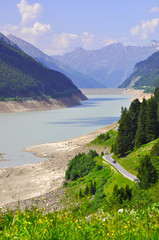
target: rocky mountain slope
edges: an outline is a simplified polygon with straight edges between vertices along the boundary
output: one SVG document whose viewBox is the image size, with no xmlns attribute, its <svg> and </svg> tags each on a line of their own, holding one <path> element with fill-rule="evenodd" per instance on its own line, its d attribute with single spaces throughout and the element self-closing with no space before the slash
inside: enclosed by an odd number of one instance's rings
<svg viewBox="0 0 159 240">
<path fill-rule="evenodd" d="M 159 86 L 159 51 L 153 54 L 148 58 L 147 59 L 136 64 L 133 72 L 128 79 L 127 79 L 118 87 L 145 87 L 149 86 L 150 87 L 154 87 Z"/>
<path fill-rule="evenodd" d="M 10 34 L 10 35 L 7 36 L 9 40 L 13 42 L 15 44 L 22 50 L 27 54 L 34 58 L 35 59 L 40 62 L 44 65 L 49 68 L 60 72 L 64 74 L 69 78 L 70 78 L 75 85 L 80 88 L 100 88 L 104 87 L 100 83 L 96 81 L 92 78 L 82 73 L 72 69 L 72 68 L 61 62 L 52 58 L 44 53 L 40 50 L 31 44 L 17 37 Z"/>
<path fill-rule="evenodd" d="M 14 99 L 22 98 L 43 99 L 47 100 L 48 96 L 53 98 L 66 97 L 70 97 L 74 95 L 78 94 L 78 98 L 85 99 L 85 97 L 75 85 L 63 74 L 56 71 L 51 70 L 45 67 L 26 54 L 22 51 L 14 44 L 2 34 L 0 36 L 0 94 L 1 100 L 8 98 L 16 98 Z"/>
<path fill-rule="evenodd" d="M 121 43 L 113 44 L 104 47 L 98 50 L 94 50 L 88 51 L 82 48 L 78 48 L 73 51 L 62 56 L 54 56 L 54 58 L 60 61 L 78 71 L 88 76 L 93 78 L 100 83 L 106 87 L 116 87 L 120 85 L 132 72 L 135 64 L 140 61 L 145 59 L 155 52 L 159 50 L 159 42 L 155 41 L 151 41 L 148 45 L 143 47 L 131 46 L 125 46 Z"/>
</svg>

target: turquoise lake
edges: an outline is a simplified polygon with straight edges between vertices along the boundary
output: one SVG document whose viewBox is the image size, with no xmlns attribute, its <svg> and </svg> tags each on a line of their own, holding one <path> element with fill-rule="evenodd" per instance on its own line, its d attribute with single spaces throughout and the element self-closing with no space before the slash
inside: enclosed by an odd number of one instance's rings
<svg viewBox="0 0 159 240">
<path fill-rule="evenodd" d="M 125 95 L 89 95 L 87 101 L 83 101 L 81 105 L 70 108 L 53 110 L 31 112 L 19 113 L 12 113 L 0 114 L 0 152 L 5 153 L 4 158 L 9 160 L 0 162 L 0 167 L 11 167 L 18 166 L 26 164 L 35 163 L 40 161 L 45 160 L 34 156 L 32 153 L 26 153 L 23 148 L 33 145 L 41 144 L 43 143 L 59 141 L 71 138 L 80 136 L 92 132 L 93 130 L 101 128 L 114 122 L 119 120 L 120 115 L 122 106 L 129 107 L 130 103 L 130 98 L 133 96 Z"/>
</svg>

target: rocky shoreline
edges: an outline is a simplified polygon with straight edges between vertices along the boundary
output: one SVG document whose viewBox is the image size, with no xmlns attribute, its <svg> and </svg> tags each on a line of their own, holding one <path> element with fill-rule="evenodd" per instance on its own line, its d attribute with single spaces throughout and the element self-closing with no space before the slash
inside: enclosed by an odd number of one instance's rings
<svg viewBox="0 0 159 240">
<path fill-rule="evenodd" d="M 0 113 L 5 113 L 22 112 L 39 111 L 46 110 L 63 108 L 70 107 L 78 105 L 80 105 L 82 100 L 87 100 L 87 98 L 81 93 L 72 94 L 72 95 L 68 97 L 63 97 L 54 99 L 42 100 L 28 100 L 10 101 L 0 101 Z"/>
<path fill-rule="evenodd" d="M 75 138 L 63 141 L 33 146 L 26 148 L 25 150 L 33 153 L 40 157 L 44 157 L 49 159 L 49 160 L 41 162 L 34 164 L 26 165 L 18 167 L 10 168 L 0 168 L 0 190 L 1 194 L 0 203 L 0 207 L 9 206 L 15 208 L 20 201 L 22 209 L 27 205 L 29 207 L 33 203 L 35 196 L 38 202 L 42 202 L 45 206 L 51 209 L 59 208 L 59 198 L 64 198 L 63 192 L 65 191 L 60 187 L 63 185 L 66 168 L 68 163 L 74 156 L 80 152 L 87 152 L 91 149 L 88 144 L 93 140 L 100 134 L 108 131 L 112 128 L 117 127 L 117 123 L 113 124 L 105 127 L 92 132 L 92 133 Z M 137 92 L 127 91 L 126 89 L 125 94 L 126 94 L 149 98 L 151 95 L 144 96 L 140 89 L 137 94 Z M 97 152 L 100 153 L 104 149 L 96 148 Z M 105 151 L 106 154 L 106 148 Z"/>
<path fill-rule="evenodd" d="M 87 152 L 93 148 L 87 145 L 101 133 L 104 133 L 117 126 L 117 122 L 101 129 L 96 130 L 89 134 L 79 137 L 63 141 L 51 143 L 48 143 L 36 146 L 29 147 L 25 150 L 36 154 L 37 156 L 42 157 L 44 156 L 50 159 L 46 161 L 13 168 L 0 168 L 0 179 L 1 177 L 0 186 L 1 195 L 0 202 L 0 207 L 6 206 L 16 206 L 19 201 L 24 203 L 24 200 L 29 199 L 28 205 L 31 203 L 34 197 L 40 196 L 44 196 L 50 194 L 49 196 L 53 194 L 52 192 L 58 189 L 63 185 L 66 168 L 68 163 L 74 156 L 80 152 Z M 97 148 L 96 150 L 100 153 L 104 149 Z M 54 202 L 54 199 L 51 200 Z"/>
</svg>

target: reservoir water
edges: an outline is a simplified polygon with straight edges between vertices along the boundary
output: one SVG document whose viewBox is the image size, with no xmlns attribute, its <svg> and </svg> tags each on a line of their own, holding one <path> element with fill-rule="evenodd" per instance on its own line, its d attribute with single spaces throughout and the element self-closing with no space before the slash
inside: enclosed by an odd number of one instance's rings
<svg viewBox="0 0 159 240">
<path fill-rule="evenodd" d="M 26 164 L 35 163 L 46 159 L 39 158 L 30 153 L 25 152 L 24 148 L 29 146 L 36 145 L 49 142 L 53 142 L 67 139 L 87 134 L 93 131 L 93 130 L 101 128 L 114 122 L 119 120 L 120 115 L 122 106 L 129 107 L 130 103 L 130 98 L 133 96 L 123 95 L 88 95 L 89 100 L 82 102 L 82 105 L 70 108 L 53 110 L 19 113 L 14 113 L 0 114 L 0 152 L 5 153 L 4 158 L 9 160 L 0 162 L 0 167 L 11 167 L 18 166 Z"/>
</svg>

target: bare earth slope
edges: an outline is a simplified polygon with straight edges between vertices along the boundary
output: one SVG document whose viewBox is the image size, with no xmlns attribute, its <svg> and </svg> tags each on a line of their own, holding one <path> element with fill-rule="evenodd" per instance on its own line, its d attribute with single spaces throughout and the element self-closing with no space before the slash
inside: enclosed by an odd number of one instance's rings
<svg viewBox="0 0 159 240">
<path fill-rule="evenodd" d="M 76 93 L 71 96 L 67 97 L 63 97 L 54 99 L 51 99 L 46 101 L 42 100 L 40 101 L 34 100 L 16 101 L 0 101 L 0 113 L 19 112 L 25 112 L 32 111 L 45 110 L 63 108 L 70 107 L 72 106 L 79 105 L 82 100 L 86 100 L 87 98 L 83 95 L 80 93 Z"/>
</svg>

